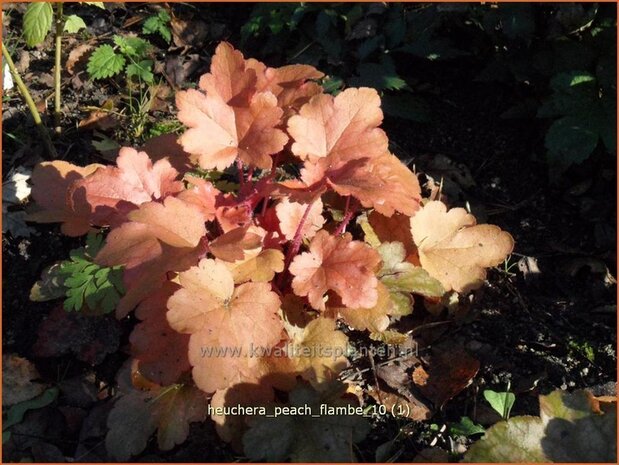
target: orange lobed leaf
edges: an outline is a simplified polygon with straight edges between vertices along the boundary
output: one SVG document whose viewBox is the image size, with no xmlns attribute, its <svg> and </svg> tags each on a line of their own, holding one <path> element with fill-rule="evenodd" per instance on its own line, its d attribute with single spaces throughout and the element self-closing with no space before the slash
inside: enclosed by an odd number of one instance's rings
<svg viewBox="0 0 619 465">
<path fill-rule="evenodd" d="M 118 167 L 109 166 L 100 169 L 91 175 L 74 183 L 70 190 L 69 197 L 72 208 L 90 209 L 91 215 L 91 222 L 99 226 L 113 225 L 122 222 L 126 214 L 137 206 L 155 199 L 160 199 L 179 192 L 184 188 L 182 182 L 176 180 L 178 173 L 165 158 L 153 163 L 145 152 L 139 152 L 134 149 L 125 147 L 121 149 L 116 162 Z"/>
<path fill-rule="evenodd" d="M 213 184 L 200 178 L 190 176 L 186 176 L 186 179 L 190 184 L 192 186 L 178 194 L 177 198 L 198 207 L 202 214 L 204 222 L 215 220 L 217 198 L 220 194 L 219 190 L 213 186 Z"/>
<path fill-rule="evenodd" d="M 169 298 L 167 318 L 172 328 L 182 333 L 191 334 L 189 345 L 189 359 L 193 369 L 193 378 L 199 388 L 207 392 L 213 392 L 218 389 L 224 389 L 251 376 L 258 363 L 256 357 L 251 356 L 255 350 L 272 348 L 279 342 L 283 326 L 278 314 L 280 300 L 267 283 L 245 283 L 235 288 L 232 275 L 224 264 L 210 259 L 202 259 L 199 264 L 178 275 L 182 288 Z M 219 351 L 208 354 L 208 350 Z M 226 349 L 233 351 L 221 353 Z"/>
<path fill-rule="evenodd" d="M 202 76 L 199 82 L 199 88 L 209 95 L 217 95 L 226 103 L 232 106 L 245 106 L 254 93 L 257 79 L 255 69 L 246 69 L 246 62 L 241 52 L 233 48 L 233 46 L 226 42 L 222 42 L 217 47 L 211 61 L 211 67 L 210 72 Z"/>
<path fill-rule="evenodd" d="M 321 165 L 306 163 L 302 175 L 304 181 L 309 185 L 319 182 L 324 178 L 330 187 L 342 196 L 347 196 L 351 195 L 359 200 L 364 207 L 371 208 L 388 217 L 397 211 L 411 217 L 418 208 L 421 200 L 421 190 L 417 177 L 395 156 L 387 152 L 378 157 L 354 160 L 336 168 L 323 171 Z"/>
<path fill-rule="evenodd" d="M 317 161 L 321 159 L 321 166 L 325 167 L 355 159 L 373 157 L 384 153 L 387 149 L 388 142 L 386 134 L 378 127 L 384 118 L 380 107 L 380 98 L 376 90 L 368 88 L 351 88 L 342 92 L 335 98 L 326 94 L 316 95 L 300 109 L 299 114 L 291 117 L 288 121 L 288 131 L 294 141 L 291 148 L 292 152 L 303 160 Z"/>
<path fill-rule="evenodd" d="M 400 213 L 395 213 L 389 217 L 383 215 L 376 211 L 372 211 L 367 218 L 369 223 L 380 242 L 399 242 L 403 244 L 405 248 L 407 257 L 414 255 L 416 258 L 416 248 L 413 241 L 410 225 L 410 218 Z"/>
<path fill-rule="evenodd" d="M 208 401 L 206 395 L 194 386 L 178 384 L 164 387 L 144 380 L 126 364 L 121 370 L 118 377 L 119 395 L 107 419 L 108 430 L 105 441 L 107 452 L 118 461 L 126 461 L 132 456 L 140 453 L 146 446 L 151 435 L 157 430 L 158 447 L 162 450 L 169 450 L 185 441 L 189 433 L 190 423 L 205 421 L 208 411 Z"/>
<path fill-rule="evenodd" d="M 282 272 L 284 268 L 284 256 L 282 252 L 276 249 L 269 249 L 250 251 L 244 259 L 230 263 L 225 264 L 231 272 L 235 283 L 237 284 L 249 281 L 256 282 L 270 282 L 276 273 Z"/>
<path fill-rule="evenodd" d="M 446 291 L 453 290 L 463 292 L 481 287 L 486 275 L 486 268 L 501 264 L 513 250 L 514 241 L 511 235 L 494 225 L 477 225 L 475 217 L 462 208 L 454 208 L 448 211 L 446 205 L 439 201 L 430 201 L 410 220 L 412 236 L 418 249 L 420 264 L 431 276 L 440 281 Z"/>
<path fill-rule="evenodd" d="M 176 248 L 196 248 L 206 231 L 202 217 L 196 207 L 173 197 L 167 197 L 163 204 L 155 202 L 149 202 L 142 205 L 127 216 L 130 221 L 112 230 L 107 237 L 105 245 L 99 252 L 96 258 L 98 263 L 105 266 L 124 265 L 130 268 L 158 257 L 162 253 L 164 243 Z"/>
<path fill-rule="evenodd" d="M 105 245 L 99 252 L 95 260 L 99 264 L 105 266 L 125 265 L 124 280 L 126 291 L 116 310 L 118 318 L 124 316 L 153 291 L 151 290 L 166 281 L 166 274 L 171 271 L 182 271 L 195 263 L 197 257 L 204 253 L 202 237 L 207 233 L 199 208 L 173 197 L 167 197 L 162 204 L 150 201 L 129 214 L 129 221 L 111 230 L 106 239 Z"/>
<path fill-rule="evenodd" d="M 322 86 L 314 82 L 306 82 L 310 80 L 323 78 L 324 74 L 312 66 L 299 64 L 285 66 L 278 68 L 271 68 L 254 59 L 248 59 L 246 62 L 246 67 L 255 71 L 257 79 L 256 86 L 256 91 L 261 92 L 268 91 L 274 94 L 278 100 L 278 106 L 287 110 L 295 110 L 299 108 L 308 101 L 313 96 L 323 92 Z"/>
<path fill-rule="evenodd" d="M 279 220 L 279 228 L 287 240 L 293 240 L 298 227 L 308 205 L 302 203 L 292 202 L 287 198 L 285 198 L 275 206 L 277 217 Z M 325 222 L 325 218 L 322 216 L 323 206 L 322 200 L 318 199 L 310 206 L 310 211 L 304 223 L 301 233 L 303 238 L 310 239 L 316 235 L 317 231 L 321 229 Z"/>
<path fill-rule="evenodd" d="M 379 333 L 385 331 L 390 323 L 389 316 L 393 310 L 393 305 L 389 289 L 379 281 L 377 285 L 378 298 L 375 306 L 371 308 L 349 308 L 335 305 L 329 305 L 328 310 L 332 311 L 351 327 L 358 330 L 367 330 L 373 333 Z"/>
<path fill-rule="evenodd" d="M 31 176 L 32 187 L 32 197 L 36 204 L 38 210 L 27 215 L 29 221 L 45 223 L 62 222 L 61 230 L 65 234 L 71 236 L 79 236 L 87 233 L 90 228 L 90 209 L 78 210 L 71 208 L 67 203 L 67 194 L 74 183 L 90 175 L 104 166 L 99 164 L 92 164 L 85 167 L 80 167 L 61 160 L 49 162 L 44 162 L 36 165 Z"/>
<path fill-rule="evenodd" d="M 260 228 L 248 225 L 249 226 L 240 227 L 233 229 L 219 236 L 209 244 L 210 252 L 218 259 L 228 262 L 234 262 L 245 259 L 247 251 L 260 247 L 262 242 L 263 232 Z"/>
<path fill-rule="evenodd" d="M 189 336 L 175 331 L 171 328 L 167 320 L 167 302 L 170 296 L 181 287 L 171 281 L 167 281 L 159 287 L 140 304 L 136 311 L 136 316 L 142 321 L 134 327 L 130 337 L 132 355 L 137 359 L 140 372 L 148 379 L 158 384 L 166 386 L 177 382 L 181 374 L 191 368 L 187 354 L 188 350 Z"/>
<path fill-rule="evenodd" d="M 329 290 L 335 291 L 341 298 L 344 305 L 353 308 L 371 308 L 376 305 L 378 297 L 377 288 L 377 279 L 375 274 L 382 260 L 376 251 L 362 242 L 352 240 L 352 236 L 348 233 L 340 237 L 330 236 L 328 232 L 320 230 L 309 245 L 309 251 L 296 256 L 290 266 L 290 272 L 294 277 L 292 283 L 293 292 L 300 296 L 307 296 L 310 304 L 313 308 L 325 311 L 324 295 Z"/>
<path fill-rule="evenodd" d="M 348 352 L 348 337 L 342 332 L 336 330 L 336 320 L 329 318 L 320 317 L 309 322 L 305 328 L 293 336 L 289 350 L 292 361 L 296 369 L 301 373 L 302 377 L 310 382 L 319 391 L 329 381 L 334 380 L 341 371 L 349 365 L 346 356 Z"/>
<path fill-rule="evenodd" d="M 162 244 L 161 251 L 152 258 L 144 261 L 139 260 L 130 267 L 125 268 L 123 275 L 123 281 L 126 292 L 119 302 L 116 311 L 117 318 L 123 318 L 141 302 L 152 294 L 153 290 L 164 285 L 169 279 L 169 273 L 183 271 L 195 265 L 201 256 L 206 253 L 206 242 L 202 241 L 197 248 L 177 248 Z"/>
<path fill-rule="evenodd" d="M 281 121 L 283 110 L 277 106 L 277 98 L 269 92 L 254 94 L 247 107 L 231 107 L 216 93 L 205 95 L 197 90 L 191 89 L 177 94 L 176 100 L 179 110 L 178 119 L 190 128 L 179 139 L 184 149 L 189 153 L 199 155 L 199 163 L 202 168 L 223 170 L 232 164 L 237 157 L 248 165 L 268 169 L 272 164 L 271 155 L 282 150 L 288 139 L 287 135 L 277 127 Z"/>
</svg>

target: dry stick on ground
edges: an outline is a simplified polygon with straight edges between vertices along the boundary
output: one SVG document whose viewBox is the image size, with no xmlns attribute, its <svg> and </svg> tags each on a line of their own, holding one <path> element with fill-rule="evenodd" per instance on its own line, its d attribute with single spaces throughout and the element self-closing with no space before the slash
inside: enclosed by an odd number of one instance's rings
<svg viewBox="0 0 619 465">
<path fill-rule="evenodd" d="M 8 51 L 3 42 L 1 44 L 3 56 L 7 64 L 15 82 L 25 102 L 29 109 L 47 151 L 48 155 L 51 159 L 57 159 L 58 157 L 57 153 L 52 143 L 51 138 L 46 128 L 43 124 L 39 113 L 33 100 L 31 95 L 17 71 L 14 63 Z"/>
<path fill-rule="evenodd" d="M 61 1 L 56 4 L 56 13 L 55 17 L 56 21 L 55 50 L 55 66 L 54 73 L 55 95 L 55 103 L 54 116 L 55 130 L 56 134 L 60 134 L 62 129 L 60 124 L 61 118 L 61 53 L 63 29 L 63 5 Z"/>
</svg>

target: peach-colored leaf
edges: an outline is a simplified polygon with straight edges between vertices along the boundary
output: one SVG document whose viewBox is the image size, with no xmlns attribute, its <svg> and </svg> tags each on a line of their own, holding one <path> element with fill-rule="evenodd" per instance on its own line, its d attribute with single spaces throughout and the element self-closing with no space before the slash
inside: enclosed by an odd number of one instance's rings
<svg viewBox="0 0 619 465">
<path fill-rule="evenodd" d="M 196 207 L 181 200 L 173 197 L 167 197 L 163 203 L 151 202 L 141 205 L 139 209 L 129 213 L 128 218 L 133 222 L 147 224 L 153 235 L 163 242 L 175 247 L 195 247 L 206 233 L 204 222 Z"/>
<path fill-rule="evenodd" d="M 355 159 L 371 157 L 383 154 L 387 149 L 388 142 L 385 133 L 377 127 L 382 123 L 383 116 L 380 106 L 380 98 L 376 90 L 368 88 L 351 88 L 342 92 L 335 98 L 326 94 L 316 95 L 300 109 L 299 114 L 291 117 L 288 121 L 288 132 L 294 140 L 291 151 L 303 160 L 311 160 L 324 159 L 325 166 L 344 162 Z"/>
<path fill-rule="evenodd" d="M 63 233 L 70 236 L 79 236 L 87 233 L 90 228 L 90 209 L 75 210 L 68 205 L 67 200 L 68 191 L 74 183 L 90 175 L 98 169 L 104 167 L 98 164 L 92 164 L 85 167 L 80 167 L 61 160 L 45 162 L 36 165 L 31 176 L 32 188 L 32 197 L 36 204 L 37 210 L 28 215 L 28 220 L 42 223 L 63 222 L 61 228 Z"/>
<path fill-rule="evenodd" d="M 210 259 L 203 259 L 198 265 L 178 275 L 182 289 L 178 290 L 169 300 L 167 317 L 170 324 L 177 331 L 190 334 L 189 355 L 194 380 L 201 389 L 208 392 L 227 388 L 249 375 L 257 364 L 257 359 L 253 355 L 255 350 L 267 350 L 279 342 L 283 326 L 278 314 L 280 300 L 267 283 L 245 283 L 235 288 L 232 275 L 225 265 Z"/>
<path fill-rule="evenodd" d="M 321 230 L 316 235 L 310 244 L 309 251 L 296 256 L 290 266 L 290 271 L 293 276 L 292 287 L 296 295 L 306 296 L 314 309 L 325 310 L 324 295 L 329 290 L 335 291 L 341 298 L 344 305 L 353 308 L 371 308 L 376 305 L 378 297 L 377 288 L 377 279 L 374 273 L 379 267 L 381 260 L 379 254 L 365 243 L 352 240 L 352 236 L 348 233 L 341 237 L 330 236 L 328 232 Z"/>
<path fill-rule="evenodd" d="M 136 256 L 132 263 L 126 265 L 123 275 L 123 282 L 126 290 L 125 294 L 121 299 L 116 309 L 116 318 L 121 318 L 127 315 L 137 305 L 152 294 L 153 289 L 164 285 L 168 280 L 168 273 L 184 271 L 197 263 L 200 257 L 206 253 L 206 241 L 202 241 L 197 248 L 178 248 L 169 246 L 161 243 L 156 253 L 149 258 Z M 102 257 L 98 255 L 96 261 L 101 263 L 103 257 L 110 261 L 112 256 Z M 124 263 L 122 255 L 115 257 L 122 263 L 112 262 L 108 265 Z"/>
<path fill-rule="evenodd" d="M 413 241 L 410 226 L 410 218 L 400 213 L 395 213 L 389 217 L 383 215 L 376 211 L 372 211 L 366 218 L 372 231 L 369 234 L 375 234 L 376 238 L 380 243 L 387 242 L 398 242 L 402 243 L 405 249 L 407 258 L 412 254 L 416 254 L 416 248 Z"/>
<path fill-rule="evenodd" d="M 421 191 L 417 177 L 394 155 L 386 153 L 381 156 L 364 160 L 355 160 L 334 171 L 327 172 L 326 178 L 328 183 L 335 191 L 344 196 L 351 195 L 359 200 L 364 207 L 371 208 L 386 216 L 392 216 L 396 211 L 410 216 L 418 209 L 421 198 Z"/>
<path fill-rule="evenodd" d="M 164 198 L 169 195 L 180 192 L 183 188 L 182 182 L 176 180 L 178 173 L 167 160 L 163 159 L 153 163 L 145 152 L 139 152 L 134 149 L 125 147 L 121 149 L 117 161 L 117 167 L 111 166 L 99 169 L 93 174 L 73 184 L 70 194 L 70 200 L 74 208 L 85 205 L 91 209 L 91 220 L 95 225 L 103 226 L 120 222 L 128 212 L 143 203 Z"/>
<path fill-rule="evenodd" d="M 283 271 L 284 267 L 284 256 L 282 252 L 276 249 L 271 249 L 258 250 L 248 253 L 245 259 L 225 264 L 231 272 L 235 283 L 241 283 L 249 281 L 258 282 L 268 282 L 272 280 L 275 274 Z"/>
<path fill-rule="evenodd" d="M 306 327 L 295 335 L 288 350 L 294 365 L 304 378 L 308 381 L 317 389 L 329 381 L 335 380 L 337 376 L 348 364 L 346 356 L 348 352 L 348 337 L 340 331 L 336 331 L 336 324 L 335 319 L 320 317 L 308 323 Z"/>
<path fill-rule="evenodd" d="M 173 197 L 167 197 L 163 204 L 155 202 L 148 202 L 129 214 L 129 221 L 112 230 L 106 239 L 106 243 L 97 256 L 97 262 L 105 266 L 122 265 L 133 267 L 158 257 L 162 252 L 162 243 L 178 248 L 195 248 L 206 233 L 202 217 L 196 207 Z"/>
<path fill-rule="evenodd" d="M 374 333 L 379 333 L 386 330 L 390 323 L 389 316 L 394 308 L 389 291 L 385 285 L 379 282 L 377 286 L 378 297 L 376 305 L 371 308 L 359 308 L 335 307 L 329 305 L 329 309 L 335 311 L 342 319 L 347 324 L 353 328 L 359 330 L 367 330 Z"/>
<path fill-rule="evenodd" d="M 221 192 L 213 186 L 213 184 L 200 178 L 190 176 L 186 176 L 185 179 L 189 182 L 191 187 L 181 192 L 177 197 L 179 199 L 196 206 L 200 209 L 204 221 L 211 221 L 215 219 L 217 197 Z"/>
<path fill-rule="evenodd" d="M 223 101 L 232 106 L 245 106 L 255 91 L 256 81 L 256 72 L 252 69 L 246 69 L 246 63 L 241 52 L 234 49 L 228 42 L 223 42 L 218 45 L 212 58 L 210 72 L 202 76 L 199 83 L 199 88 L 207 93 L 207 95 L 218 95 Z"/>
<path fill-rule="evenodd" d="M 246 68 L 255 70 L 257 79 L 256 88 L 258 92 L 268 91 L 274 94 L 278 99 L 278 106 L 284 109 L 297 109 L 308 101 L 313 96 L 323 92 L 322 87 L 318 84 L 308 80 L 319 79 L 325 75 L 312 66 L 299 64 L 293 65 L 289 65 L 278 68 L 271 68 L 267 67 L 262 63 L 254 59 L 248 59 L 245 64 Z"/>
<path fill-rule="evenodd" d="M 216 94 L 205 95 L 197 90 L 192 89 L 177 93 L 178 119 L 190 128 L 180 137 L 180 143 L 187 152 L 198 155 L 201 168 L 223 170 L 232 164 L 237 157 L 248 165 L 260 168 L 270 168 L 272 163 L 270 156 L 282 150 L 288 139 L 285 133 L 276 127 L 280 124 L 283 110 L 277 106 L 277 98 L 269 92 L 256 94 L 251 100 L 248 107 L 232 107 Z"/>
<path fill-rule="evenodd" d="M 514 241 L 510 234 L 493 225 L 477 225 L 474 216 L 462 208 L 454 208 L 448 211 L 446 205 L 439 201 L 432 201 L 427 204 L 411 218 L 411 230 L 414 241 L 417 246 L 422 267 L 433 277 L 441 282 L 446 291 L 453 290 L 463 292 L 480 287 L 486 276 L 486 268 L 498 265 L 504 261 L 513 249 Z"/>
<path fill-rule="evenodd" d="M 136 311 L 136 315 L 141 321 L 134 329 L 130 336 L 132 354 L 138 361 L 140 373 L 153 382 L 165 386 L 175 383 L 181 374 L 191 368 L 187 355 L 188 351 L 189 336 L 175 331 L 171 328 L 166 318 L 167 302 L 170 296 L 180 288 L 176 283 L 168 281 L 159 287 L 139 305 Z"/>
<path fill-rule="evenodd" d="M 212 254 L 221 260 L 229 262 L 233 262 L 245 259 L 246 251 L 255 249 L 261 245 L 262 237 L 258 232 L 258 228 L 247 226 L 233 229 L 225 233 L 218 237 L 209 244 L 209 248 Z"/>
<path fill-rule="evenodd" d="M 308 205 L 291 201 L 287 198 L 285 198 L 275 206 L 277 217 L 280 222 L 279 227 L 281 231 L 288 240 L 293 240 L 298 227 Z M 301 233 L 303 238 L 310 239 L 316 235 L 317 231 L 321 229 L 325 222 L 325 218 L 322 216 L 323 204 L 321 200 L 317 199 L 312 205 L 303 226 Z"/>
</svg>

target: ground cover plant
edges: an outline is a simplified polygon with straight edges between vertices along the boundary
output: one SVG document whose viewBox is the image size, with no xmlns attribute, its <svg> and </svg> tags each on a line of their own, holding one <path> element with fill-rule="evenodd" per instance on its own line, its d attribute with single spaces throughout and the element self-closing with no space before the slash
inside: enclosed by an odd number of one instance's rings
<svg viewBox="0 0 619 465">
<path fill-rule="evenodd" d="M 4 235 L 3 455 L 5 460 L 64 461 L 613 461 L 616 457 L 613 318 L 615 313 L 611 201 L 612 174 L 605 153 L 608 121 L 599 110 L 594 151 L 555 165 L 534 161 L 530 149 L 545 153 L 549 123 L 605 107 L 614 88 L 601 71 L 558 69 L 527 83 L 545 108 L 564 108 L 514 128 L 528 111 L 514 113 L 513 76 L 496 85 L 477 78 L 490 61 L 484 48 L 501 41 L 496 58 L 504 64 L 547 48 L 544 27 L 592 21 L 568 32 L 567 42 L 606 41 L 608 11 L 560 7 L 437 7 L 433 5 L 280 5 L 270 6 L 67 4 L 59 18 L 78 16 L 86 26 L 62 35 L 63 132 L 53 135 L 51 152 L 19 143 L 34 131 L 17 89 L 5 88 L 3 213 Z M 43 50 L 57 35 L 32 48 L 13 31 L 36 6 L 8 7 L 4 53 L 15 58 L 10 70 L 39 112 L 38 130 L 50 123 L 44 102 L 57 94 L 57 72 L 49 80 L 50 95 L 34 69 L 49 70 L 59 62 Z M 482 52 L 475 60 L 462 37 L 471 37 Z M 400 98 L 411 114 L 393 109 Z M 413 56 L 413 67 L 405 66 L 402 56 Z M 322 30 L 316 42 L 307 31 Z M 260 41 L 268 31 L 278 40 Z"/>
<path fill-rule="evenodd" d="M 209 73 L 202 76 L 198 88 L 177 93 L 178 119 L 189 128 L 175 143 L 173 138 L 155 161 L 147 152 L 122 147 L 115 166 L 88 165 L 82 168 L 60 160 L 37 164 L 32 175 L 34 207 L 30 221 L 60 222 L 63 233 L 74 237 L 109 227 L 104 246 L 87 245 L 90 261 L 78 253 L 59 267 L 67 310 L 107 313 L 114 310 L 119 319 L 135 309 L 140 322 L 129 337 L 136 370 L 152 384 L 147 394 L 129 386 L 110 414 L 107 444 L 111 454 L 122 461 L 141 451 L 156 428 L 162 450 L 184 441 L 190 421 L 204 420 L 208 394 L 212 405 L 229 405 L 228 396 L 242 387 L 247 393 L 243 403 L 260 405 L 275 401 L 274 390 L 292 391 L 299 375 L 317 391 L 297 387 L 309 397 L 334 389 L 332 383 L 346 366 L 347 336 L 337 329 L 337 321 L 392 342 L 407 335 L 389 330 L 392 322 L 411 313 L 413 295 L 439 305 L 445 294 L 465 293 L 482 285 L 488 267 L 500 265 L 513 249 L 513 237 L 493 225 L 478 225 L 474 217 L 462 208 L 449 209 L 439 200 L 423 199 L 417 176 L 388 151 L 388 138 L 381 126 L 380 96 L 371 88 L 348 88 L 333 98 L 315 82 L 323 74 L 307 64 L 273 68 L 243 55 L 226 42 L 218 45 Z M 329 431 L 313 451 L 299 450 L 284 441 L 274 450 L 252 446 L 251 438 L 272 427 L 258 423 L 247 441 L 246 455 L 258 459 L 351 459 L 345 439 L 350 433 L 359 441 L 363 424 L 339 424 L 341 440 L 332 448 Z M 238 186 L 237 192 L 222 192 L 206 178 L 233 168 Z M 360 219 L 365 241 L 353 238 L 347 228 Z M 123 266 L 122 283 L 111 273 Z M 158 413 L 159 402 L 175 410 Z M 239 424 L 229 434 L 240 435 L 243 424 Z M 127 422 L 127 412 L 135 414 L 135 422 Z M 298 177 L 287 174 L 297 165 Z M 156 399 L 147 408 L 143 398 Z M 122 292 L 120 299 L 108 295 Z"/>
</svg>

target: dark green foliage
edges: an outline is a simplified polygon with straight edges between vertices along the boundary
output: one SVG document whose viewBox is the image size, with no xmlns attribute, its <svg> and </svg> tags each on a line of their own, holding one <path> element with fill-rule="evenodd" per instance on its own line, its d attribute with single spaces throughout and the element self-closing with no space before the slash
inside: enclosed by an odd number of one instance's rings
<svg viewBox="0 0 619 465">
<path fill-rule="evenodd" d="M 446 66 L 457 60 L 470 70 L 477 82 L 499 82 L 509 94 L 522 96 L 503 111 L 502 118 L 535 118 L 545 141 L 549 166 L 560 172 L 572 164 L 581 162 L 597 151 L 614 153 L 616 142 L 616 21 L 614 5 L 565 3 L 559 4 L 314 4 L 303 4 L 260 4 L 255 7 L 250 18 L 242 28 L 241 41 L 250 54 L 263 56 L 281 64 L 296 63 L 312 64 L 328 72 L 323 85 L 328 92 L 336 93 L 348 86 L 370 86 L 382 91 L 385 114 L 419 122 L 432 121 L 431 108 L 420 88 L 432 78 L 424 75 L 425 63 L 442 62 Z"/>
<path fill-rule="evenodd" d="M 172 37 L 169 24 L 171 20 L 170 16 L 166 10 L 160 10 L 157 14 L 150 17 L 145 20 L 142 31 L 146 34 L 158 34 L 168 43 L 171 41 Z"/>
<path fill-rule="evenodd" d="M 124 292 L 124 287 L 122 281 L 122 267 L 118 266 L 110 268 L 97 265 L 93 262 L 93 258 L 102 247 L 103 239 L 102 235 L 88 234 L 86 247 L 70 251 L 70 259 L 61 263 L 59 273 L 64 279 L 63 284 L 66 289 L 66 297 L 63 308 L 68 311 L 81 311 L 85 305 L 91 310 L 99 310 L 106 314 L 114 310 L 120 298 Z"/>
<path fill-rule="evenodd" d="M 154 62 L 147 58 L 152 49 L 152 44 L 146 40 L 136 37 L 115 35 L 113 38 L 114 46 L 107 44 L 100 45 L 93 53 L 88 62 L 87 69 L 90 76 L 94 79 L 102 79 L 112 77 L 125 70 L 128 79 L 135 77 L 141 81 L 151 85 L 154 81 L 154 76 L 152 71 Z"/>
</svg>

